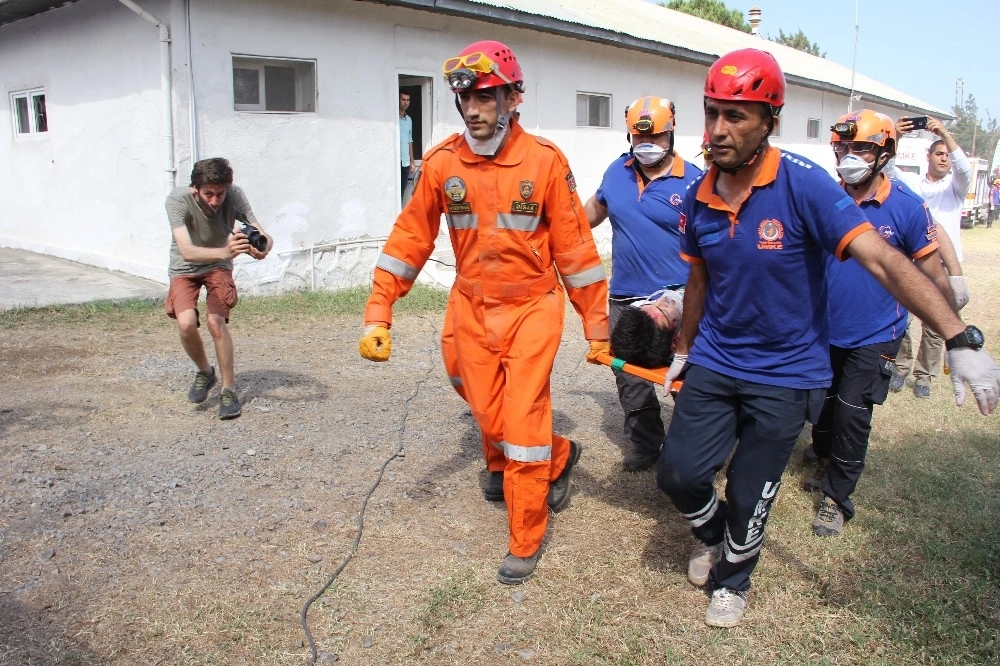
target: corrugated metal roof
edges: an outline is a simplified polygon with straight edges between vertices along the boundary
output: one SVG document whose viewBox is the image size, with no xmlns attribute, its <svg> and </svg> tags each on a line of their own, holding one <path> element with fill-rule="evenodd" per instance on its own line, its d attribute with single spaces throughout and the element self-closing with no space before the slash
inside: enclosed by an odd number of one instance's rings
<svg viewBox="0 0 1000 666">
<path fill-rule="evenodd" d="M 0 25 L 1 25 L 32 16 L 70 3 L 77 0 L 0 0 Z"/>
<path fill-rule="evenodd" d="M 370 0 L 378 3 L 401 6 L 505 24 L 648 52 L 687 61 L 708 64 L 724 53 L 744 47 L 760 48 L 773 54 L 781 66 L 789 83 L 848 96 L 852 88 L 852 73 L 850 68 L 772 41 L 717 24 L 643 0 L 505 0 L 501 2 L 484 0 Z M 890 86 L 860 74 L 855 74 L 853 90 L 862 95 L 861 106 L 866 101 L 904 107 L 951 119 L 950 113 Z"/>
</svg>

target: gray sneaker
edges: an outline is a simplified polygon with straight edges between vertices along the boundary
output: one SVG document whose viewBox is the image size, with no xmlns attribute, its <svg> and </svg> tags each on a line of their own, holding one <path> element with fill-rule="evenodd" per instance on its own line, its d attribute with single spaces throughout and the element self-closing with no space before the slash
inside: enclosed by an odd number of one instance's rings
<svg viewBox="0 0 1000 666">
<path fill-rule="evenodd" d="M 518 557 L 508 553 L 502 561 L 498 571 L 497 577 L 500 582 L 509 585 L 517 585 L 521 584 L 529 577 L 533 574 L 540 556 L 540 549 L 530 556 L 525 558 Z"/>
<path fill-rule="evenodd" d="M 234 390 L 227 388 L 223 388 L 220 396 L 219 413 L 219 418 L 223 420 L 232 419 L 241 416 L 241 404 Z"/>
<path fill-rule="evenodd" d="M 822 491 L 828 475 L 829 464 L 830 462 L 829 458 L 819 458 L 817 466 L 811 475 L 804 480 L 802 485 L 803 489 L 810 492 L 817 491 Z"/>
<path fill-rule="evenodd" d="M 728 588 L 718 588 L 713 593 L 711 602 L 706 612 L 705 621 L 708 626 L 724 628 L 735 627 L 741 620 L 745 612 L 746 602 L 745 594 Z"/>
<path fill-rule="evenodd" d="M 689 557 L 687 578 L 692 584 L 699 587 L 704 586 L 708 581 L 712 567 L 721 560 L 724 545 L 720 542 L 712 547 L 699 540 Z"/>
<path fill-rule="evenodd" d="M 844 516 L 838 504 L 828 496 L 825 495 L 816 517 L 813 522 L 812 527 L 814 534 L 822 537 L 835 536 L 839 536 L 842 532 L 844 525 Z"/>
<path fill-rule="evenodd" d="M 890 379 L 889 390 L 892 392 L 898 392 L 902 390 L 905 384 L 906 375 L 901 375 L 894 372 L 892 378 Z"/>
<path fill-rule="evenodd" d="M 918 384 L 920 383 L 914 385 L 913 391 L 915 396 L 918 398 L 925 398 L 925 399 L 930 397 L 930 386 L 926 384 Z"/>
<path fill-rule="evenodd" d="M 208 393 L 212 386 L 217 382 L 217 377 L 213 366 L 208 372 L 198 371 L 188 394 L 188 400 L 193 403 L 200 403 L 206 400 Z"/>
</svg>

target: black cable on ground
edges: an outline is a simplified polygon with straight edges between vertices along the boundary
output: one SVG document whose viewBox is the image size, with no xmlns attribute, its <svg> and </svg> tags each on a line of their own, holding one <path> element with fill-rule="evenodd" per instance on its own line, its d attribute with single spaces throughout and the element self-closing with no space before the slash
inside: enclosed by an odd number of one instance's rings
<svg viewBox="0 0 1000 666">
<path fill-rule="evenodd" d="M 351 560 L 358 549 L 364 526 L 364 514 L 369 500 L 379 485 L 389 464 L 395 459 L 404 457 L 403 445 L 407 419 L 409 415 L 412 402 L 418 394 L 422 385 L 426 382 L 435 367 L 435 363 L 430 363 L 424 377 L 417 381 L 412 392 L 405 402 L 405 406 L 400 424 L 397 432 L 398 438 L 397 447 L 391 456 L 387 458 L 381 466 L 372 485 L 364 496 L 357 516 L 357 531 L 349 552 L 320 589 L 304 605 L 300 613 L 300 621 L 308 642 L 311 656 L 307 666 L 315 666 L 318 658 L 317 646 L 308 627 L 307 614 L 310 606 L 322 596 L 336 580 Z"/>
</svg>

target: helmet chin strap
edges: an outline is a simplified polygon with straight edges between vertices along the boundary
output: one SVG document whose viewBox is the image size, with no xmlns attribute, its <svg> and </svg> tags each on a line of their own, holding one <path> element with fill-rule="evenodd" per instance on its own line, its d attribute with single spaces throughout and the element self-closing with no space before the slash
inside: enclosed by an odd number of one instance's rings
<svg viewBox="0 0 1000 666">
<path fill-rule="evenodd" d="M 494 156 L 508 133 L 510 122 L 513 112 L 499 114 L 493 134 L 489 139 L 482 140 L 472 137 L 467 128 L 465 132 L 465 139 L 473 153 L 482 156 L 490 157 Z M 498 109 L 502 107 L 501 87 L 497 86 L 495 90 L 496 100 Z M 458 96 L 456 93 L 455 102 L 460 114 L 464 118 Z"/>
<path fill-rule="evenodd" d="M 773 130 L 774 122 L 772 117 L 769 128 L 763 137 L 759 145 L 753 154 L 749 158 L 739 165 L 735 167 L 727 168 L 721 166 L 715 161 L 715 165 L 720 171 L 728 175 L 734 175 L 739 171 L 753 164 L 763 151 L 767 143 L 767 141 Z"/>
</svg>

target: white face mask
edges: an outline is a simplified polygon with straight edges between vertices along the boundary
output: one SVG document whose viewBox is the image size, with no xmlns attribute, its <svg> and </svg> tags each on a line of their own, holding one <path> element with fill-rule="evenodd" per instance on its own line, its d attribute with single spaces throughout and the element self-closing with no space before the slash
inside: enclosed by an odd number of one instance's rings
<svg viewBox="0 0 1000 666">
<path fill-rule="evenodd" d="M 855 185 L 859 183 L 869 176 L 872 170 L 872 165 L 863 159 L 853 154 L 848 154 L 842 158 L 836 170 L 845 183 L 849 185 Z"/>
<path fill-rule="evenodd" d="M 635 157 L 642 165 L 649 166 L 654 165 L 663 160 L 666 154 L 666 149 L 658 145 L 650 143 L 643 143 L 634 147 L 632 152 Z"/>
</svg>

